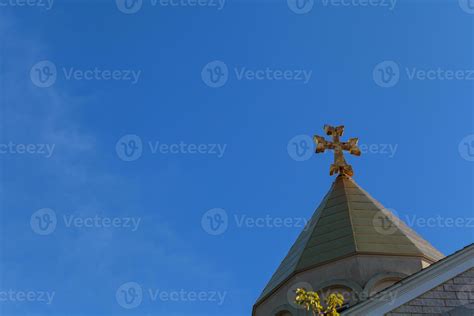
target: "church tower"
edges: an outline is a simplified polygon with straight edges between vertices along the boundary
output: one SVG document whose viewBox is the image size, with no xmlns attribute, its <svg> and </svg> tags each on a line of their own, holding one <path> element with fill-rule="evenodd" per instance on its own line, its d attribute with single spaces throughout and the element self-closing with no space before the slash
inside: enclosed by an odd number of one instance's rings
<svg viewBox="0 0 474 316">
<path fill-rule="evenodd" d="M 339 174 L 309 222 L 288 253 L 255 303 L 252 316 L 295 316 L 306 315 L 304 310 L 299 309 L 294 303 L 294 293 L 297 288 L 318 291 L 322 298 L 333 292 L 343 293 L 347 307 L 356 304 L 443 258 L 441 253 L 366 192 L 352 179 L 353 171 L 351 166 L 346 163 L 342 151 L 347 151 L 355 155 L 360 155 L 356 137 L 346 142 L 339 141 L 345 127 L 324 126 L 326 133 L 333 137 L 332 141 L 326 141 L 323 137 L 315 136 L 317 153 L 330 149 L 334 150 L 335 158 L 330 170 L 330 174 Z"/>
</svg>

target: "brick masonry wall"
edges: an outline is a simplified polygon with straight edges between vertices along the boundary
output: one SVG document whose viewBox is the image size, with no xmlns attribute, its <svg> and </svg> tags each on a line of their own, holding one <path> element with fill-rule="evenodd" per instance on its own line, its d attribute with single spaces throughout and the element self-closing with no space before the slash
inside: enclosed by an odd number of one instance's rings
<svg viewBox="0 0 474 316">
<path fill-rule="evenodd" d="M 415 316 L 438 315 L 452 310 L 459 306 L 462 306 L 474 302 L 474 268 L 473 268 L 465 272 L 439 286 L 429 291 L 409 302 L 386 314 L 388 316 Z M 472 310 L 472 315 L 474 315 L 474 307 Z"/>
</svg>

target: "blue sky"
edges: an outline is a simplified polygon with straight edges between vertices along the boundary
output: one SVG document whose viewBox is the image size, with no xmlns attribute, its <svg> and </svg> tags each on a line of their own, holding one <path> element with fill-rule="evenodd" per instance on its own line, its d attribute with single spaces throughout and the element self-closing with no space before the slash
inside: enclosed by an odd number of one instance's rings
<svg viewBox="0 0 474 316">
<path fill-rule="evenodd" d="M 346 125 L 345 137 L 359 137 L 363 156 L 347 158 L 356 171 L 355 180 L 388 208 L 393 209 L 419 233 L 447 255 L 473 242 L 473 170 L 474 162 L 473 87 L 474 78 L 473 45 L 474 6 L 466 1 L 396 1 L 363 6 L 364 0 L 354 0 L 346 6 L 335 0 L 307 2 L 257 1 L 200 2 L 198 6 L 185 6 L 193 1 L 169 2 L 75 1 L 57 0 L 46 6 L 16 6 L 22 1 L 10 0 L 0 5 L 0 112 L 1 126 L 0 315 L 249 315 L 254 302 L 299 233 L 301 220 L 309 218 L 334 180 L 328 175 L 331 155 L 306 155 L 309 136 L 322 133 L 324 123 Z"/>
</svg>

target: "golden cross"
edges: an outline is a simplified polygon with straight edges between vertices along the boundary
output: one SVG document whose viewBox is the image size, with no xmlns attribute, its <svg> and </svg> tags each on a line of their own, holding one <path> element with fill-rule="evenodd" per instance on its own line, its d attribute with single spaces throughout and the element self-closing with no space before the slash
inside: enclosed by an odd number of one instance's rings
<svg viewBox="0 0 474 316">
<path fill-rule="evenodd" d="M 321 153 L 328 149 L 334 149 L 334 162 L 330 168 L 330 175 L 337 173 L 346 175 L 352 177 L 354 173 L 351 165 L 347 164 L 347 163 L 344 157 L 344 150 L 353 155 L 360 156 L 361 152 L 357 145 L 358 141 L 358 138 L 350 138 L 348 142 L 341 142 L 340 138 L 343 134 L 344 130 L 344 126 L 340 126 L 334 127 L 325 124 L 324 129 L 327 135 L 332 136 L 332 141 L 327 141 L 322 137 L 318 136 L 314 136 L 314 140 L 316 144 L 316 153 Z"/>
</svg>

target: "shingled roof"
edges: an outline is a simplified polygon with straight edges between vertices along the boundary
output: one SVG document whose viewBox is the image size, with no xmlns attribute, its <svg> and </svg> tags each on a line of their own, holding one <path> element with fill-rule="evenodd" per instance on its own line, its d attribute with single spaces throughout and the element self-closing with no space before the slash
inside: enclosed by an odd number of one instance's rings
<svg viewBox="0 0 474 316">
<path fill-rule="evenodd" d="M 257 305 L 292 276 L 307 269 L 346 257 L 350 255 L 363 254 L 397 255 L 423 257 L 430 262 L 436 262 L 445 256 L 400 220 L 359 186 L 352 178 L 344 175 L 339 175 L 317 209 L 308 225 L 298 238 L 274 274 L 257 301 Z"/>
</svg>

